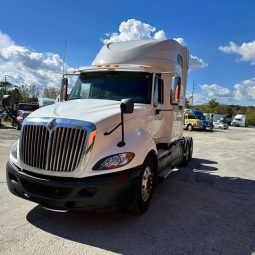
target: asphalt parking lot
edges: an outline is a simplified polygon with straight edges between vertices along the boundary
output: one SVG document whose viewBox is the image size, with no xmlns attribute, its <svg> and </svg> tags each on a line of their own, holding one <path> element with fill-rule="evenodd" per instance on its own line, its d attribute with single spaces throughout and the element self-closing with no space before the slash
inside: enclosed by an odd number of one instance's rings
<svg viewBox="0 0 255 255">
<path fill-rule="evenodd" d="M 49 255 L 68 254 L 215 254 L 231 254 L 242 255 L 255 254 L 255 169 L 254 165 L 255 153 L 255 128 L 230 128 L 229 130 L 209 132 L 184 132 L 194 138 L 194 151 L 193 158 L 187 166 L 172 173 L 167 180 L 157 186 L 150 208 L 144 215 L 138 217 L 121 212 L 103 213 L 79 213 L 71 212 L 59 213 L 45 210 L 36 204 L 16 197 L 8 192 L 5 177 L 5 166 L 12 143 L 17 139 L 19 132 L 13 129 L 0 128 L 0 255 L 23 254 L 45 254 Z"/>
</svg>

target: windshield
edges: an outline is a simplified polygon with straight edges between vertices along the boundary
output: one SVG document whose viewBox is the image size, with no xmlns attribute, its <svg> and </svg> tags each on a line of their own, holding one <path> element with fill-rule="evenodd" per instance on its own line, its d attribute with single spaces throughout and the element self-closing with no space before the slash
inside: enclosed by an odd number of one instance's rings
<svg viewBox="0 0 255 255">
<path fill-rule="evenodd" d="M 34 111 L 38 109 L 40 107 L 36 104 L 30 104 L 32 105 L 28 104 L 24 104 L 20 103 L 19 105 L 18 103 L 17 110 L 30 111 Z"/>
<path fill-rule="evenodd" d="M 132 98 L 135 103 L 140 103 L 149 104 L 151 101 L 151 88 L 152 74 L 139 72 L 118 72 L 114 71 L 110 72 L 109 71 L 105 72 L 101 72 L 85 73 L 80 75 L 70 95 L 69 100 L 76 99 L 102 99 L 115 100 L 119 101 L 125 98 Z"/>
<path fill-rule="evenodd" d="M 197 119 L 202 120 L 206 120 L 205 116 L 203 115 L 197 115 Z"/>
</svg>

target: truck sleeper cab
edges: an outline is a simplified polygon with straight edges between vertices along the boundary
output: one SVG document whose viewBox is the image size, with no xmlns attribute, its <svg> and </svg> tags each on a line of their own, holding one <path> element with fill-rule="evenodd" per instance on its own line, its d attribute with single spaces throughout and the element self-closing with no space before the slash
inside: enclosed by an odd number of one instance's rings
<svg viewBox="0 0 255 255">
<path fill-rule="evenodd" d="M 68 210 L 93 210 L 101 211 L 127 208 L 131 211 L 137 213 L 143 213 L 148 209 L 152 196 L 154 186 L 159 178 L 166 178 L 174 167 L 187 163 L 192 156 L 193 146 L 192 138 L 183 136 L 183 119 L 188 63 L 188 50 L 173 40 L 142 40 L 122 43 L 116 43 L 105 45 L 101 50 L 90 67 L 82 67 L 76 70 L 79 76 L 68 100 L 66 102 L 67 79 L 63 79 L 62 93 L 62 102 L 42 108 L 32 113 L 24 120 L 19 141 L 13 146 L 7 165 L 7 182 L 9 189 L 13 194 L 38 203 L 51 209 Z M 156 54 L 157 58 L 150 58 Z"/>
</svg>

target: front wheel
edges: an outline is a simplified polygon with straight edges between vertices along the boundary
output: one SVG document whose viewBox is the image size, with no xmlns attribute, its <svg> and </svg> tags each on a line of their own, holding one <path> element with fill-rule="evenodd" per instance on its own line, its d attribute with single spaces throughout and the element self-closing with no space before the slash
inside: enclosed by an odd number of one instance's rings
<svg viewBox="0 0 255 255">
<path fill-rule="evenodd" d="M 129 209 L 131 209 L 129 211 L 136 214 L 143 214 L 148 208 L 149 207 L 152 196 L 154 186 L 155 182 L 155 173 L 154 173 L 152 161 L 148 159 L 144 162 L 143 167 L 142 167 L 138 184 L 136 188 L 137 189 L 133 200 Z"/>
<path fill-rule="evenodd" d="M 192 131 L 193 128 L 191 124 L 190 123 L 187 127 L 187 129 L 188 131 Z"/>
</svg>

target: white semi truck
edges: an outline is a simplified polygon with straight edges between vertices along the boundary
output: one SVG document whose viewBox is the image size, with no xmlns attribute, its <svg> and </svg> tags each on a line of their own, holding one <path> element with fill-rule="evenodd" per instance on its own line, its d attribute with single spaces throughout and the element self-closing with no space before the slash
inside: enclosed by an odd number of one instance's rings
<svg viewBox="0 0 255 255">
<path fill-rule="evenodd" d="M 167 177 L 172 169 L 182 164 L 186 164 L 192 156 L 193 144 L 192 137 L 183 137 L 183 114 L 185 106 L 185 99 L 189 51 L 174 40 L 167 40 L 143 40 L 106 44 L 99 52 L 91 66 L 77 68 L 78 79 L 67 99 L 67 91 L 68 81 L 65 77 L 62 82 L 62 102 L 42 108 L 30 114 L 23 122 L 20 137 L 13 147 L 7 165 L 7 181 L 10 192 L 17 196 L 33 201 L 47 208 L 62 210 L 94 210 L 101 211 L 127 208 L 131 211 L 137 213 L 144 213 L 149 206 L 152 196 L 154 187 L 158 179 Z M 2 102 L 6 105 L 11 104 L 6 96 Z"/>
<path fill-rule="evenodd" d="M 244 127 L 248 126 L 246 124 L 246 115 L 237 114 L 239 115 L 235 115 L 235 116 L 231 123 L 231 126 Z"/>
</svg>

